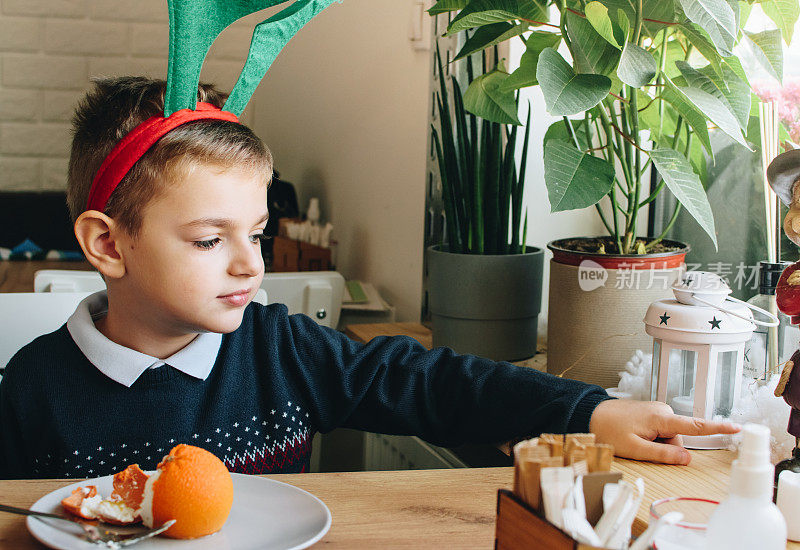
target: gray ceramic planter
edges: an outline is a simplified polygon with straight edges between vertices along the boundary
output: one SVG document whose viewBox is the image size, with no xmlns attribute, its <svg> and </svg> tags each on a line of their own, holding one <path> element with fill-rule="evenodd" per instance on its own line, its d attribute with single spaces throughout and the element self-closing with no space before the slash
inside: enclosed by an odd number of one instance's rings
<svg viewBox="0 0 800 550">
<path fill-rule="evenodd" d="M 432 318 L 433 346 L 448 346 L 459 353 L 472 354 L 496 360 L 514 361 L 532 357 L 536 352 L 538 316 L 541 308 L 543 261 L 543 250 L 529 246 L 525 254 L 505 255 L 481 255 L 459 254 L 443 251 L 440 245 L 427 248 L 429 308 Z"/>
</svg>

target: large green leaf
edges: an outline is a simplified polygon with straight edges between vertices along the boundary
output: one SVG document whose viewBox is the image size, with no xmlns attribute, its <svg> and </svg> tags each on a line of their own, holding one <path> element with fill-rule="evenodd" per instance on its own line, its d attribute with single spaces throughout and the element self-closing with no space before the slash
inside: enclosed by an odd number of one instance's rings
<svg viewBox="0 0 800 550">
<path fill-rule="evenodd" d="M 695 23 L 707 32 L 718 50 L 724 55 L 730 55 L 738 34 L 737 16 L 729 3 L 724 0 L 679 0 L 685 14 L 689 20 Z"/>
<path fill-rule="evenodd" d="M 560 140 L 549 140 L 545 147 L 544 156 L 545 180 L 552 212 L 579 209 L 594 205 L 610 192 L 613 185 L 615 173 L 613 165 L 603 160 L 583 152 Z"/>
<path fill-rule="evenodd" d="M 689 148 L 688 154 L 685 155 L 689 161 L 695 174 L 697 174 L 704 188 L 708 192 L 708 172 L 707 159 L 702 147 L 697 140 L 693 139 Z M 677 151 L 686 151 L 686 140 L 685 133 L 681 131 L 678 141 L 674 148 Z"/>
<path fill-rule="evenodd" d="M 528 26 L 526 23 L 518 24 L 513 24 L 506 22 L 502 22 L 480 27 L 467 39 L 463 47 L 457 54 L 454 60 L 457 60 L 495 45 L 522 34 L 528 30 Z"/>
<path fill-rule="evenodd" d="M 556 116 L 563 116 L 576 114 L 592 108 L 606 97 L 611 87 L 611 80 L 606 76 L 594 74 L 576 74 L 572 68 L 561 56 L 558 52 L 551 48 L 545 48 L 540 55 L 537 70 L 537 76 L 549 113 Z"/>
<path fill-rule="evenodd" d="M 598 34 L 617 49 L 621 49 L 626 39 L 622 32 L 622 30 L 618 25 L 614 25 L 608 13 L 608 8 L 599 1 L 592 1 L 587 4 L 585 8 L 585 14 L 587 19 Z"/>
<path fill-rule="evenodd" d="M 667 76 L 665 79 L 665 86 L 662 92 L 663 97 L 675 110 L 693 130 L 695 135 L 709 154 L 713 157 L 713 150 L 710 141 L 706 116 L 693 104 L 680 88 L 679 89 Z"/>
<path fill-rule="evenodd" d="M 747 2 L 743 1 L 739 4 L 740 12 L 740 21 L 739 26 L 740 30 L 745 27 L 752 9 L 752 5 Z"/>
<path fill-rule="evenodd" d="M 517 117 L 517 107 L 514 92 L 501 89 L 504 80 L 510 75 L 500 68 L 489 73 L 479 76 L 473 80 L 464 94 L 464 105 L 467 111 L 487 120 L 498 123 L 519 125 L 521 124 Z"/>
<path fill-rule="evenodd" d="M 526 43 L 526 51 L 522 54 L 519 67 L 507 78 L 502 86 L 504 91 L 517 89 L 538 84 L 536 74 L 539 57 L 542 51 L 546 48 L 550 47 L 556 49 L 562 38 L 559 34 L 547 32 L 532 32 L 528 37 Z"/>
<path fill-rule="evenodd" d="M 694 23 L 688 22 L 680 26 L 681 31 L 689 41 L 705 58 L 721 78 L 722 75 L 721 62 L 720 54 L 705 31 Z"/>
<path fill-rule="evenodd" d="M 764 0 L 760 5 L 765 14 L 773 20 L 781 31 L 784 40 L 787 45 L 790 45 L 792 38 L 794 28 L 800 14 L 800 4 L 795 0 Z"/>
<path fill-rule="evenodd" d="M 513 72 L 503 85 L 508 89 L 517 89 L 538 84 L 536 75 L 539 59 L 543 50 L 547 48 L 557 49 L 561 39 L 561 35 L 556 33 L 546 32 L 532 32 L 528 37 L 526 43 L 526 50 L 521 57 L 519 68 Z"/>
<path fill-rule="evenodd" d="M 723 75 L 722 79 L 710 66 L 699 69 L 695 69 L 683 61 L 675 62 L 690 87 L 697 88 L 716 97 L 734 116 L 740 129 L 745 129 L 750 111 L 750 91 L 749 87 L 728 64 L 726 59 L 721 66 Z"/>
<path fill-rule="evenodd" d="M 617 70 L 617 74 L 621 81 L 630 86 L 636 88 L 640 88 L 649 83 L 655 76 L 657 72 L 657 64 L 652 55 L 642 48 L 630 42 L 626 42 L 621 57 Z"/>
<path fill-rule="evenodd" d="M 744 137 L 736 119 L 728 108 L 716 97 L 704 91 L 697 88 L 688 87 L 682 89 L 683 94 L 713 123 L 720 129 L 742 145 L 749 148 L 748 144 Z"/>
<path fill-rule="evenodd" d="M 737 32 L 737 34 L 740 27 L 740 0 L 725 0 L 731 8 L 734 14 L 734 18 Z M 738 38 L 738 33 L 737 36 Z"/>
<path fill-rule="evenodd" d="M 750 89 L 750 87 L 747 76 L 742 65 L 740 61 L 737 57 L 732 57 L 723 58 L 723 67 L 726 66 L 743 82 L 748 89 Z M 723 79 L 726 76 L 723 74 Z M 725 72 L 723 68 L 723 72 Z"/>
<path fill-rule="evenodd" d="M 631 29 L 631 25 L 629 20 L 624 10 L 620 9 L 617 9 L 617 16 L 618 24 L 620 31 L 621 42 L 626 41 L 629 35 Z"/>
<path fill-rule="evenodd" d="M 592 26 L 587 20 L 569 11 L 566 16 L 568 34 L 574 59 L 575 70 L 579 73 L 589 73 L 600 74 L 608 76 L 613 74 L 619 61 L 621 54 L 619 50 L 607 42 Z"/>
<path fill-rule="evenodd" d="M 452 35 L 464 30 L 495 23 L 515 20 L 546 21 L 547 17 L 544 4 L 534 0 L 471 0 L 467 5 L 452 21 L 448 27 L 447 34 Z"/>
<path fill-rule="evenodd" d="M 439 1 L 427 11 L 431 15 L 436 15 L 453 11 L 464 9 L 470 0 L 438 0 Z"/>
<path fill-rule="evenodd" d="M 667 42 L 666 55 L 666 63 L 662 73 L 672 78 L 680 77 L 680 73 L 675 64 L 676 61 L 685 59 L 685 51 L 678 40 L 672 40 Z"/>
<path fill-rule="evenodd" d="M 764 68 L 777 79 L 782 82 L 783 70 L 783 47 L 781 41 L 781 34 L 779 30 L 768 30 L 758 33 L 752 33 L 745 31 L 744 33 L 752 43 L 754 47 L 753 49 L 756 57 Z"/>
<path fill-rule="evenodd" d="M 698 176 L 685 156 L 670 148 L 659 148 L 649 153 L 654 165 L 670 190 L 677 199 L 695 219 L 709 236 L 717 248 L 717 240 L 713 215 L 706 193 Z"/>
<path fill-rule="evenodd" d="M 571 131 L 563 119 L 555 122 L 549 126 L 543 138 L 543 146 L 546 147 L 547 143 L 552 140 L 560 141 L 574 146 L 574 142 L 571 136 Z M 590 124 L 589 127 L 589 136 L 587 140 L 586 132 L 587 126 L 584 118 L 576 120 L 571 120 L 571 125 L 575 132 L 579 147 L 583 150 L 587 150 L 592 147 L 593 132 Z"/>
<path fill-rule="evenodd" d="M 741 129 L 746 129 L 751 106 L 751 97 L 752 93 L 749 83 L 741 77 L 739 69 L 741 69 L 738 59 L 731 57 L 723 60 L 722 68 L 723 72 L 723 81 L 728 90 L 725 96 L 727 103 L 737 120 Z M 714 80 L 718 78 L 716 74 L 708 67 L 703 67 L 699 71 Z"/>
</svg>

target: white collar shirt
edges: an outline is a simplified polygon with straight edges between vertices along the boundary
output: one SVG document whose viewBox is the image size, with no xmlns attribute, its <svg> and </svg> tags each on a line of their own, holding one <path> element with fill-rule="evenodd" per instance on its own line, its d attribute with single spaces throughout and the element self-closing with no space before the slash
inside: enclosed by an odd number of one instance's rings
<svg viewBox="0 0 800 550">
<path fill-rule="evenodd" d="M 129 388 L 147 369 L 163 367 L 167 365 L 198 379 L 205 380 L 212 370 L 222 342 L 222 335 L 218 333 L 200 333 L 186 346 L 174 354 L 162 360 L 118 344 L 104 336 L 93 323 L 107 314 L 108 308 L 107 292 L 101 291 L 84 298 L 67 322 L 67 328 L 76 345 L 95 367 L 108 377 Z"/>
</svg>

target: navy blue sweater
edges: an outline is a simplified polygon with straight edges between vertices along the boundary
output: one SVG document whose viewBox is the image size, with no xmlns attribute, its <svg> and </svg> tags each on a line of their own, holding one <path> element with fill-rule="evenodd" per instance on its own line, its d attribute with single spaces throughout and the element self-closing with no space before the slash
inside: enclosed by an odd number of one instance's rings
<svg viewBox="0 0 800 550">
<path fill-rule="evenodd" d="M 429 351 L 409 337 L 379 337 L 366 344 L 357 343 L 303 315 L 288 315 L 285 305 L 249 305 L 239 329 L 225 336 L 213 369 L 206 380 L 198 380 L 167 365 L 145 371 L 130 388 L 111 380 L 91 364 L 72 340 L 66 326 L 34 340 L 10 360 L 0 386 L 0 478 L 94 477 L 113 473 L 132 463 L 151 470 L 176 443 L 188 443 L 206 448 L 218 456 L 232 472 L 252 473 L 307 472 L 313 433 L 346 427 L 380 433 L 414 435 L 440 446 L 499 441 L 549 432 L 585 432 L 594 407 L 609 397 L 601 388 L 544 374 L 531 369 L 455 353 L 443 347 Z"/>
</svg>

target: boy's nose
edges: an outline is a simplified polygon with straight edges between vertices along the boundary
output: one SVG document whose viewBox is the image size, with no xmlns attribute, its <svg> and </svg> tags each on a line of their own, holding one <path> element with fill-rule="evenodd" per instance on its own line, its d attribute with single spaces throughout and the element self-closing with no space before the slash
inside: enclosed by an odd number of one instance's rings
<svg viewBox="0 0 800 550">
<path fill-rule="evenodd" d="M 253 277 L 263 273 L 265 267 L 260 247 L 254 245 L 248 240 L 246 244 L 237 247 L 234 255 L 231 259 L 229 270 L 232 275 Z"/>
</svg>

